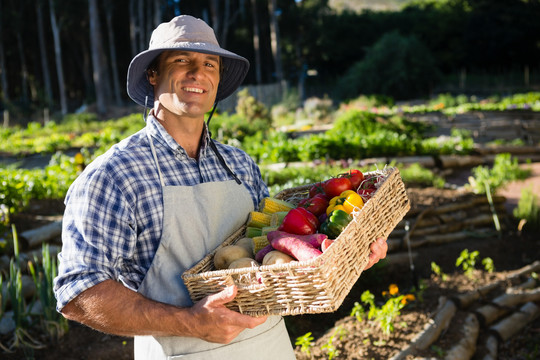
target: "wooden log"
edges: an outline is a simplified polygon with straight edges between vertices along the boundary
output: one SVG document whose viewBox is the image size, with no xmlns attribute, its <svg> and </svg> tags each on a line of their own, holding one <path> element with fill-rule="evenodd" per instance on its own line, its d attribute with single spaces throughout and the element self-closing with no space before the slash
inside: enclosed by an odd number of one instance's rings
<svg viewBox="0 0 540 360">
<path fill-rule="evenodd" d="M 19 236 L 26 241 L 29 248 L 35 248 L 43 243 L 55 238 L 61 235 L 62 227 L 62 220 L 58 220 L 41 227 L 23 232 Z"/>
<path fill-rule="evenodd" d="M 483 342 L 482 352 L 476 354 L 476 358 L 483 360 L 497 360 L 498 358 L 498 340 L 496 336 L 492 335 L 488 335 L 485 339 L 484 344 Z"/>
<path fill-rule="evenodd" d="M 446 353 L 445 360 L 467 360 L 472 358 L 476 351 L 476 344 L 478 337 L 480 329 L 479 321 L 475 315 L 471 313 L 465 319 L 461 335 L 462 335 L 461 339 Z"/>
<path fill-rule="evenodd" d="M 386 258 L 380 261 L 384 261 L 387 265 L 392 266 L 396 266 L 409 265 L 409 256 L 408 252 L 399 252 L 401 253 L 388 254 Z M 417 252 L 413 252 L 412 251 L 411 256 L 413 260 L 417 259 L 417 258 L 419 254 Z"/>
<path fill-rule="evenodd" d="M 490 331 L 495 334 L 504 342 L 520 331 L 529 323 L 536 319 L 540 314 L 540 307 L 530 301 L 522 306 L 519 310 L 501 321 L 490 327 Z"/>
<path fill-rule="evenodd" d="M 413 354 L 418 350 L 425 350 L 438 339 L 440 335 L 449 325 L 456 311 L 456 305 L 450 300 L 441 297 L 439 300 L 440 306 L 434 318 L 429 321 L 425 326 L 423 330 L 412 339 L 409 345 L 408 345 L 397 354 L 390 359 L 394 360 L 399 360 L 406 359 L 407 356 Z"/>
<path fill-rule="evenodd" d="M 528 302 L 540 301 L 540 288 L 529 290 L 518 292 L 506 293 L 492 300 L 491 304 L 487 304 L 475 310 L 475 312 L 483 325 L 485 326 L 490 324 L 510 311 L 517 305 L 519 305 Z"/>
<path fill-rule="evenodd" d="M 484 157 L 480 156 L 456 155 L 441 155 L 439 158 L 443 168 L 456 168 L 471 167 L 481 165 L 485 163 Z"/>
<path fill-rule="evenodd" d="M 511 281 L 518 278 L 540 270 L 540 261 L 536 261 L 532 263 L 514 271 L 510 272 L 505 280 L 501 280 L 486 285 L 473 291 L 458 295 L 451 298 L 457 305 L 459 308 L 463 309 L 469 307 L 473 303 L 479 299 L 484 298 L 490 293 L 500 287 L 508 281 Z"/>
</svg>

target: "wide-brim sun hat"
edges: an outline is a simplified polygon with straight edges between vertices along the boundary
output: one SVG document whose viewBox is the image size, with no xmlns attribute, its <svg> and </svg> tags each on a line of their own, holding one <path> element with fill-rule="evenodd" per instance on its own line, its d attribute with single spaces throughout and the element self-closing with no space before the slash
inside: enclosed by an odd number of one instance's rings
<svg viewBox="0 0 540 360">
<path fill-rule="evenodd" d="M 148 82 L 146 71 L 151 62 L 162 52 L 168 50 L 176 50 L 191 51 L 221 56 L 222 62 L 222 69 L 216 97 L 216 101 L 222 100 L 233 94 L 243 81 L 249 69 L 249 61 L 243 57 L 222 48 L 220 46 L 211 27 L 202 20 L 188 15 L 182 15 L 174 18 L 169 22 L 160 24 L 153 32 L 150 41 L 148 50 L 143 51 L 134 57 L 129 65 L 127 77 L 127 93 L 138 104 L 144 106 L 153 106 L 154 96 L 153 86 Z"/>
</svg>

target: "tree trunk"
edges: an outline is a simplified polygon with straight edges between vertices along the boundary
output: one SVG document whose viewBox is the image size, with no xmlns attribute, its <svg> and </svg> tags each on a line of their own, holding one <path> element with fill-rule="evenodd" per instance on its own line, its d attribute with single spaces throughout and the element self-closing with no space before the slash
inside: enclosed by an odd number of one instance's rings
<svg viewBox="0 0 540 360">
<path fill-rule="evenodd" d="M 255 64 L 256 84 L 258 85 L 262 83 L 261 66 L 260 47 L 259 24 L 257 9 L 257 0 L 251 0 L 252 6 L 253 28 L 253 43 L 255 55 Z"/>
<path fill-rule="evenodd" d="M 28 104 L 28 72 L 26 62 L 26 58 L 24 52 L 24 47 L 22 38 L 21 31 L 17 31 L 16 33 L 17 47 L 19 55 L 19 59 L 21 68 L 21 99 L 20 99 L 23 104 Z"/>
<path fill-rule="evenodd" d="M 143 50 L 145 47 L 145 43 L 146 43 L 145 39 L 144 14 L 144 0 L 138 0 L 137 10 L 138 12 L 137 24 L 138 42 L 138 47 L 139 51 L 138 52 Z"/>
<path fill-rule="evenodd" d="M 4 102 L 8 102 L 9 100 L 8 82 L 6 65 L 4 51 L 4 46 L 2 26 L 1 15 L 0 18 L 0 82 L 2 90 L 1 94 Z M 2 0 L 0 0 L 0 13 L 2 13 Z"/>
<path fill-rule="evenodd" d="M 465 320 L 462 330 L 462 337 L 457 344 L 456 344 L 446 353 L 445 360 L 467 360 L 472 358 L 476 351 L 476 344 L 480 330 L 480 325 L 478 320 L 474 314 L 469 314 Z"/>
<path fill-rule="evenodd" d="M 106 98 L 105 100 L 106 91 L 104 91 L 104 86 L 103 69 L 101 65 L 101 59 L 103 55 L 103 50 L 101 44 L 101 33 L 99 20 L 97 0 L 89 0 L 89 15 L 90 37 L 93 71 L 93 78 L 95 90 L 97 110 L 97 113 L 102 115 L 106 113 Z"/>
<path fill-rule="evenodd" d="M 283 83 L 283 76 L 281 56 L 280 40 L 279 25 L 277 20 L 276 11 L 276 0 L 268 0 L 268 10 L 270 17 L 270 25 L 271 47 L 274 60 L 275 70 L 275 76 L 277 81 L 281 84 Z"/>
<path fill-rule="evenodd" d="M 44 35 L 43 16 L 42 8 L 43 0 L 37 0 L 36 2 L 38 39 L 39 41 L 40 53 L 45 93 L 47 106 L 51 106 L 53 102 L 53 98 L 52 89 L 49 70 L 49 66 L 47 56 L 46 43 Z"/>
<path fill-rule="evenodd" d="M 129 5 L 129 31 L 130 37 L 131 51 L 132 57 L 136 56 L 138 52 L 137 37 L 136 13 L 135 9 L 136 7 L 136 0 L 130 0 Z"/>
<path fill-rule="evenodd" d="M 67 105 L 67 101 L 65 85 L 63 68 L 62 59 L 62 52 L 60 36 L 60 30 L 57 24 L 56 17 L 54 9 L 54 0 L 49 0 L 49 7 L 51 26 L 53 35 L 55 56 L 57 73 L 59 90 L 59 94 L 61 106 L 61 111 L 62 115 L 66 115 L 68 110 Z"/>
<path fill-rule="evenodd" d="M 524 305 L 518 311 L 507 317 L 498 323 L 490 327 L 490 331 L 496 334 L 503 341 L 507 340 L 520 331 L 528 324 L 534 320 L 540 315 L 540 308 L 532 302 L 529 302 Z"/>
<path fill-rule="evenodd" d="M 156 28 L 162 21 L 162 1 L 154 0 L 154 12 L 153 16 L 154 20 L 153 22 L 154 24 L 154 28 Z"/>
<path fill-rule="evenodd" d="M 113 18 L 114 2 L 109 1 L 105 1 L 106 11 L 106 20 L 108 31 L 107 31 L 109 39 L 108 40 L 109 45 L 110 61 L 112 73 L 112 78 L 113 92 L 116 106 L 121 106 L 122 104 L 121 92 L 120 88 L 117 62 L 116 47 L 114 31 Z"/>
</svg>

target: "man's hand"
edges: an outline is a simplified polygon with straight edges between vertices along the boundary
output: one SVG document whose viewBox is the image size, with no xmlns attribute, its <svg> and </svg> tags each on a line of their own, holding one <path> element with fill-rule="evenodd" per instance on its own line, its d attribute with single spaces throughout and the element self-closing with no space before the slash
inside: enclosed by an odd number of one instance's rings
<svg viewBox="0 0 540 360">
<path fill-rule="evenodd" d="M 364 269 L 365 270 L 369 269 L 381 259 L 383 259 L 387 256 L 388 246 L 385 238 L 378 238 L 376 241 L 371 244 L 370 248 L 371 252 L 369 256 L 369 261 L 367 265 Z"/>
<path fill-rule="evenodd" d="M 210 342 L 221 343 L 225 344 L 231 342 L 242 331 L 247 328 L 251 329 L 265 322 L 268 316 L 258 317 L 254 317 L 238 313 L 225 307 L 225 304 L 233 300 L 237 293 L 237 286 L 229 286 L 220 292 L 209 296 L 196 303 L 190 310 L 191 314 L 195 318 L 194 336 Z M 204 326 L 196 326 L 195 324 L 204 324 Z"/>
</svg>

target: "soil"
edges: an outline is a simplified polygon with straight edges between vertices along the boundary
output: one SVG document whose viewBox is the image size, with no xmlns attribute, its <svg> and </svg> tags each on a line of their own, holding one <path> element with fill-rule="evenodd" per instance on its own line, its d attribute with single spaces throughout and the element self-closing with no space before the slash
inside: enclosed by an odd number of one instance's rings
<svg viewBox="0 0 540 360">
<path fill-rule="evenodd" d="M 443 245 L 415 249 L 419 254 L 413 268 L 408 265 L 389 265 L 382 261 L 371 269 L 364 272 L 338 310 L 329 314 L 303 315 L 285 317 L 292 344 L 299 337 L 311 331 L 313 337 L 309 356 L 297 345 L 296 354 L 298 359 L 326 359 L 331 357 L 330 344 L 334 347 L 334 356 L 338 359 L 386 359 L 395 355 L 419 333 L 435 312 L 441 297 L 450 297 L 470 291 L 492 282 L 507 279 L 508 273 L 540 259 L 540 240 L 537 234 L 521 233 L 516 230 L 517 224 L 509 223 L 502 237 L 493 236 L 484 238 L 472 237 L 466 240 Z M 104 334 L 70 321 L 68 332 L 55 343 L 47 343 L 44 349 L 28 349 L 9 354 L 1 353 L 2 359 L 41 359 L 46 360 L 59 359 L 72 360 L 91 359 L 96 360 L 133 358 L 133 339 Z M 375 295 L 377 305 L 381 306 L 386 300 L 382 295 L 382 291 L 388 291 L 389 284 L 397 284 L 400 294 L 415 293 L 417 298 L 402 309 L 400 314 L 394 321 L 394 331 L 388 335 L 382 332 L 379 324 L 365 319 L 361 322 L 349 315 L 355 302 L 360 302 L 361 295 L 366 289 Z M 506 342 L 499 343 L 498 359 L 540 359 L 540 317 Z M 63 208 L 61 202 L 52 201 L 48 203 L 33 203 L 29 210 L 13 220 L 21 231 L 51 220 L 50 216 L 62 215 Z M 465 247 L 471 251 L 478 250 L 481 258 L 491 257 L 497 270 L 492 273 L 476 269 L 473 277 L 468 277 L 454 264 L 460 253 Z M 524 182 L 511 183 L 499 193 L 507 198 L 507 207 L 509 212 L 515 207 L 524 187 L 533 186 L 535 193 L 540 195 L 540 164 L 532 164 L 533 176 Z M 414 206 L 425 206 L 441 203 L 452 198 L 454 190 L 427 189 L 409 189 Z M 441 358 L 443 353 L 458 341 L 459 330 L 452 325 L 434 345 L 418 356 L 429 358 Z M 431 262 L 437 263 L 448 278 L 436 277 L 431 270 Z M 464 318 L 466 313 L 459 309 L 452 323 L 458 325 Z M 466 179 L 466 174 L 455 174 L 454 179 Z M 422 292 L 413 292 L 422 285 Z"/>
</svg>

